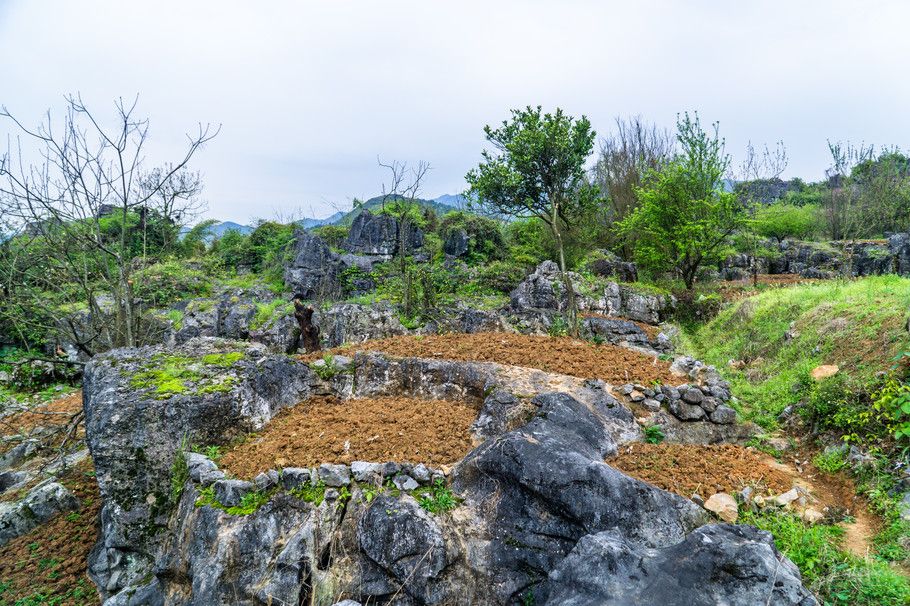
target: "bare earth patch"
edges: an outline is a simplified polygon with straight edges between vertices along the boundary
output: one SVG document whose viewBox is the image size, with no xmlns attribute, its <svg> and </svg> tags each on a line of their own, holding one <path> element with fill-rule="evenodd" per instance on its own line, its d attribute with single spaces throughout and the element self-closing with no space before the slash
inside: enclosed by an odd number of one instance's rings
<svg viewBox="0 0 910 606">
<path fill-rule="evenodd" d="M 479 412 L 473 407 L 462 403 L 399 397 L 361 398 L 345 400 L 329 397 L 314 397 L 278 414 L 263 431 L 227 452 L 219 462 L 219 466 L 237 477 L 248 479 L 265 470 L 286 467 L 307 467 L 325 463 L 350 463 L 357 460 L 374 462 L 423 463 L 430 465 L 447 465 L 459 461 L 473 447 L 469 429 Z"/>
<path fill-rule="evenodd" d="M 705 499 L 718 491 L 733 494 L 748 485 L 761 487 L 773 494 L 780 494 L 792 488 L 794 483 L 790 475 L 768 463 L 765 455 L 751 450 L 730 444 L 707 445 L 659 444 L 633 443 L 621 449 L 616 457 L 608 460 L 608 464 L 630 475 L 666 490 L 688 498 L 697 493 Z"/>
<path fill-rule="evenodd" d="M 358 351 L 375 351 L 398 357 L 414 357 L 466 361 L 490 362 L 532 368 L 584 378 L 597 378 L 615 385 L 636 382 L 647 384 L 657 381 L 666 384 L 678 384 L 680 379 L 669 372 L 670 363 L 626 348 L 604 344 L 599 345 L 566 337 L 555 337 L 501 333 L 477 333 L 416 336 L 397 336 L 329 350 L 329 354 L 350 355 Z M 319 359 L 326 351 L 304 357 L 308 361 Z"/>
<path fill-rule="evenodd" d="M 0 435 L 27 435 L 37 427 L 52 428 L 63 430 L 82 412 L 82 395 L 81 390 L 49 402 L 36 405 L 29 410 L 15 413 L 0 418 Z M 13 441 L 5 443 L 0 442 L 0 454 L 15 446 L 19 442 Z M 69 437 L 81 439 L 83 435 L 81 423 L 77 429 L 77 433 Z M 51 445 L 55 446 L 66 436 L 60 435 L 58 440 L 54 440 Z"/>
<path fill-rule="evenodd" d="M 79 509 L 58 515 L 46 523 L 0 547 L 0 587 L 6 587 L 0 594 L 0 605 L 27 604 L 93 605 L 100 603 L 95 586 L 87 576 L 87 557 L 98 536 L 98 521 L 101 502 L 97 484 L 94 478 L 90 460 L 86 460 L 74 467 L 60 482 L 74 492 L 80 503 Z"/>
</svg>

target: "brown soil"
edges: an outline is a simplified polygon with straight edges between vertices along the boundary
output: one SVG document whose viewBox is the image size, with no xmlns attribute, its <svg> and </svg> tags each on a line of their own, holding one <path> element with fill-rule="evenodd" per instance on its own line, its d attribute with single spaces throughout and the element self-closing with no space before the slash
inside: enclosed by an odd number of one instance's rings
<svg viewBox="0 0 910 606">
<path fill-rule="evenodd" d="M 670 363 L 626 348 L 604 344 L 596 345 L 585 341 L 563 337 L 536 336 L 507 333 L 478 333 L 417 336 L 398 336 L 332 349 L 328 353 L 350 355 L 357 351 L 376 351 L 399 357 L 416 357 L 468 361 L 481 361 L 532 368 L 584 378 L 596 378 L 617 385 L 633 382 L 648 384 L 657 381 L 666 384 L 677 384 L 681 380 L 669 372 Z M 319 359 L 325 351 L 302 358 L 308 361 Z"/>
<path fill-rule="evenodd" d="M 789 475 L 769 465 L 765 456 L 752 450 L 729 444 L 710 445 L 656 444 L 633 443 L 621 450 L 617 457 L 606 461 L 611 465 L 632 476 L 674 493 L 688 498 L 696 493 L 706 499 L 717 491 L 733 494 L 749 484 L 771 494 L 779 494 L 792 488 L 793 480 Z"/>
<path fill-rule="evenodd" d="M 344 400 L 328 397 L 315 397 L 282 412 L 274 418 L 262 432 L 237 446 L 223 456 L 218 465 L 238 478 L 251 478 L 261 471 L 293 466 L 306 467 L 324 463 L 348 463 L 355 461 L 424 463 L 430 465 L 451 464 L 460 461 L 473 445 L 468 430 L 478 414 L 476 409 L 463 403 L 398 397 L 364 398 Z"/>
<path fill-rule="evenodd" d="M 751 276 L 740 280 L 728 281 L 719 282 L 718 291 L 723 299 L 727 301 L 732 301 L 737 300 L 758 294 L 759 290 L 754 287 Z M 819 282 L 819 279 L 806 278 L 798 274 L 758 274 L 757 281 L 759 285 L 774 287 L 785 287 L 797 284 L 805 284 Z"/>
<path fill-rule="evenodd" d="M 100 603 L 95 587 L 87 576 L 87 557 L 98 536 L 98 518 L 100 507 L 100 497 L 89 460 L 76 465 L 61 481 L 80 499 L 80 508 L 72 512 L 63 513 L 25 535 L 14 539 L 0 548 L 0 588 L 5 587 L 0 593 L 0 606 L 22 603 L 73 605 L 95 605 Z M 44 599 L 35 599 L 39 595 Z"/>
<path fill-rule="evenodd" d="M 81 390 L 53 401 L 36 405 L 29 410 L 9 415 L 0 419 L 0 435 L 8 435 L 27 434 L 39 426 L 46 428 L 58 427 L 63 428 L 77 415 L 82 411 L 82 395 Z M 0 453 L 15 446 L 18 442 L 11 441 L 4 444 L 0 442 Z M 81 439 L 82 435 L 80 426 L 80 432 L 76 437 Z"/>
</svg>

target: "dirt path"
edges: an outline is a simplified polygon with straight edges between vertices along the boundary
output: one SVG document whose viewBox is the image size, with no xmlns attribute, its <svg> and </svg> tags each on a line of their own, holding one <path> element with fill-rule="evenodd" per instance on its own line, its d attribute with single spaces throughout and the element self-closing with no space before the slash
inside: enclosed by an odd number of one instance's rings
<svg viewBox="0 0 910 606">
<path fill-rule="evenodd" d="M 783 472 L 790 476 L 795 484 L 805 489 L 822 504 L 829 507 L 842 508 L 844 514 L 852 517 L 854 521 L 850 523 L 844 522 L 840 524 L 844 531 L 843 547 L 855 556 L 866 557 L 873 552 L 873 539 L 881 525 L 877 517 L 870 513 L 867 505 L 861 497 L 856 494 L 855 488 L 850 480 L 837 475 L 827 474 L 816 469 L 808 459 L 797 462 L 779 462 L 768 455 L 766 463 L 770 466 Z"/>
</svg>

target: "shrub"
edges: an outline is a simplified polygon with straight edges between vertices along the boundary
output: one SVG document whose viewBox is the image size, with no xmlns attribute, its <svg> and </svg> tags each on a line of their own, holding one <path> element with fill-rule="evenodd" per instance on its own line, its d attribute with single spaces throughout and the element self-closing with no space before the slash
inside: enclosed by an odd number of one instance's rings
<svg viewBox="0 0 910 606">
<path fill-rule="evenodd" d="M 463 231 L 469 236 L 468 249 L 464 259 L 469 263 L 481 263 L 495 259 L 502 259 L 505 254 L 505 243 L 499 223 L 493 219 L 461 211 L 455 211 L 448 214 L 441 220 L 439 228 L 439 235 L 443 242 L 456 232 Z"/>
<path fill-rule="evenodd" d="M 136 297 L 156 307 L 163 307 L 183 299 L 206 296 L 210 295 L 212 286 L 210 276 L 199 269 L 180 261 L 168 261 L 161 263 L 157 263 L 134 272 L 132 277 L 134 293 Z"/>
<path fill-rule="evenodd" d="M 347 237 L 350 230 L 350 226 L 336 225 L 323 225 L 312 229 L 311 232 L 315 235 L 323 239 L 330 247 L 335 248 L 339 247 Z"/>
<path fill-rule="evenodd" d="M 645 442 L 651 444 L 660 444 L 665 438 L 664 433 L 659 425 L 651 425 L 646 427 L 644 431 L 645 437 Z"/>
<path fill-rule="evenodd" d="M 484 287 L 500 293 L 509 294 L 527 275 L 527 271 L 525 267 L 510 261 L 494 261 L 478 268 L 477 277 L 478 282 Z"/>
<path fill-rule="evenodd" d="M 819 230 L 819 212 L 817 207 L 813 205 L 798 206 L 784 203 L 777 203 L 763 206 L 756 210 L 751 222 L 753 230 L 760 235 L 781 241 L 786 238 L 807 239 Z"/>
</svg>

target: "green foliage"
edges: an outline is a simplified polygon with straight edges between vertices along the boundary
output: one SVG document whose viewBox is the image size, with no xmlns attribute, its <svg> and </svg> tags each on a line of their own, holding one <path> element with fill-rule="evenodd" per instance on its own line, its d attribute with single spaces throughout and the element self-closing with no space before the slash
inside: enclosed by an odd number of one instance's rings
<svg viewBox="0 0 910 606">
<path fill-rule="evenodd" d="M 305 484 L 295 488 L 290 491 L 291 495 L 306 502 L 311 503 L 318 507 L 324 501 L 326 488 L 324 482 L 320 481 L 315 484 Z"/>
<path fill-rule="evenodd" d="M 431 513 L 437 514 L 449 511 L 457 507 L 459 501 L 441 479 L 437 479 L 432 486 L 416 491 L 418 498 L 418 502 L 421 507 Z"/>
<path fill-rule="evenodd" d="M 266 303 L 256 302 L 256 313 L 250 324 L 250 330 L 257 330 L 268 325 L 274 318 L 292 313 L 293 309 L 293 302 L 276 299 Z"/>
<path fill-rule="evenodd" d="M 331 248 L 336 249 L 344 242 L 348 235 L 350 230 L 350 226 L 338 225 L 325 225 L 312 228 L 311 233 L 323 239 Z"/>
<path fill-rule="evenodd" d="M 645 442 L 651 444 L 660 444 L 665 438 L 662 428 L 658 425 L 649 425 L 644 429 Z"/>
<path fill-rule="evenodd" d="M 462 211 L 455 211 L 446 215 L 440 222 L 438 234 L 443 241 L 447 240 L 451 235 L 463 230 L 468 236 L 468 249 L 466 255 L 462 258 L 470 264 L 478 264 L 504 258 L 505 252 L 505 242 L 499 222 L 489 218 Z"/>
<path fill-rule="evenodd" d="M 211 278 L 202 271 L 194 268 L 183 261 L 172 260 L 155 264 L 133 272 L 133 288 L 135 296 L 155 307 L 164 307 L 183 299 L 210 296 L 212 288 Z"/>
<path fill-rule="evenodd" d="M 759 235 L 781 241 L 787 238 L 806 239 L 812 236 L 817 230 L 819 226 L 819 209 L 813 205 L 805 205 L 799 206 L 782 202 L 759 207 L 755 212 L 750 223 L 753 230 Z"/>
<path fill-rule="evenodd" d="M 208 376 L 203 372 L 205 366 L 228 368 L 244 357 L 243 352 L 227 352 L 229 353 L 207 354 L 200 359 L 163 353 L 155 354 L 144 368 L 130 377 L 130 386 L 137 389 L 149 389 L 153 391 L 156 399 L 166 399 L 176 395 L 188 393 L 191 385 L 196 385 L 196 393 L 203 394 L 229 391 L 237 381 L 235 376 Z"/>
<path fill-rule="evenodd" d="M 551 324 L 548 328 L 548 334 L 552 337 L 561 337 L 569 335 L 569 322 L 562 316 L 556 316 Z"/>
<path fill-rule="evenodd" d="M 686 114 L 676 122 L 682 154 L 660 171 L 650 173 L 644 186 L 638 190 L 639 206 L 617 225 L 620 234 L 635 242 L 635 258 L 643 267 L 657 273 L 675 270 L 681 276 L 687 288 L 692 289 L 698 270 L 703 264 L 722 260 L 727 254 L 727 240 L 743 224 L 744 212 L 734 194 L 724 191 L 723 177 L 730 159 L 723 151 L 723 141 L 719 138 L 717 124 L 711 136 L 703 130 L 696 114 L 694 120 Z"/>
<path fill-rule="evenodd" d="M 837 449 L 831 449 L 826 452 L 819 452 L 813 459 L 813 464 L 819 469 L 827 473 L 836 473 L 841 470 L 846 466 L 846 457 L 847 449 L 835 448 Z"/>
<path fill-rule="evenodd" d="M 827 604 L 834 606 L 850 606 L 892 604 L 905 604 L 910 602 L 910 584 L 906 578 L 886 564 L 875 560 L 858 558 L 847 553 L 840 547 L 843 531 L 840 527 L 821 524 L 807 527 L 796 515 L 766 511 L 758 514 L 745 511 L 740 519 L 740 523 L 750 524 L 771 532 L 774 537 L 777 548 L 798 567 L 807 586 Z"/>
<path fill-rule="evenodd" d="M 495 261 L 485 264 L 477 268 L 477 282 L 481 288 L 500 293 L 509 294 L 528 274 L 527 270 L 521 265 L 508 261 Z"/>
<path fill-rule="evenodd" d="M 185 440 L 180 449 L 176 452 L 174 460 L 172 464 L 170 480 L 171 484 L 170 489 L 170 502 L 175 505 L 179 500 L 183 492 L 185 484 L 189 478 L 189 471 L 184 449 Z"/>
<path fill-rule="evenodd" d="M 248 493 L 243 496 L 239 505 L 228 507 L 223 505 L 217 500 L 212 486 L 208 486 L 200 489 L 198 498 L 195 503 L 195 507 L 200 507 L 207 506 L 219 509 L 230 515 L 239 516 L 250 515 L 269 502 L 275 491 L 261 491 L 255 490 Z"/>
<path fill-rule="evenodd" d="M 294 237 L 295 225 L 286 225 L 271 221 L 261 221 L 251 233 L 244 235 L 231 229 L 213 243 L 211 254 L 220 258 L 225 267 L 235 269 L 248 269 L 268 279 L 280 279 L 284 263 Z"/>
<path fill-rule="evenodd" d="M 322 364 L 314 362 L 310 364 L 310 368 L 323 380 L 329 380 L 343 372 L 342 368 L 336 364 L 333 355 L 326 353 L 321 360 Z"/>
<path fill-rule="evenodd" d="M 868 407 L 869 401 L 851 399 L 876 381 L 876 373 L 887 367 L 906 344 L 906 310 L 910 308 L 910 280 L 894 276 L 878 276 L 848 282 L 832 281 L 770 289 L 727 307 L 704 326 L 688 326 L 684 337 L 690 354 L 720 369 L 743 404 L 743 417 L 770 429 L 776 427 L 776 417 L 787 405 L 794 405 L 814 391 L 814 402 L 809 401 L 809 418 L 818 418 L 841 406 L 847 406 L 847 411 L 836 423 L 858 428 L 860 435 L 869 435 L 860 417 L 850 418 L 851 413 Z M 844 377 L 824 386 L 810 387 L 809 372 L 827 361 L 836 352 Z M 736 369 L 728 366 L 729 360 L 742 361 L 746 368 Z M 838 393 L 836 388 L 839 384 L 848 391 Z M 822 425 L 830 422 L 820 418 Z"/>
</svg>

